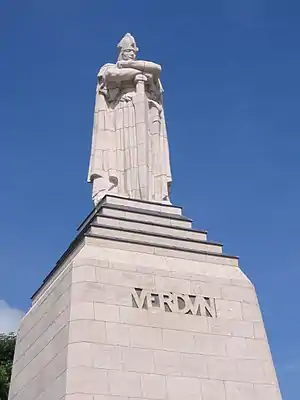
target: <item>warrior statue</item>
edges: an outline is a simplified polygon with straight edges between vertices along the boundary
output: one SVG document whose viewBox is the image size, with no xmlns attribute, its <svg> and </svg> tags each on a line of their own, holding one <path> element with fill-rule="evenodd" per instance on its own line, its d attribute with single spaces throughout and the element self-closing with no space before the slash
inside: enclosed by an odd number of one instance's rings
<svg viewBox="0 0 300 400">
<path fill-rule="evenodd" d="M 119 54 L 117 64 L 105 64 L 98 73 L 91 154 L 88 177 L 88 181 L 92 184 L 92 196 L 95 206 L 107 193 L 128 198 L 159 202 L 169 202 L 171 179 L 168 142 L 162 100 L 162 86 L 160 80 L 161 66 L 153 62 L 136 60 L 137 47 L 133 37 L 128 32 L 118 44 Z"/>
</svg>

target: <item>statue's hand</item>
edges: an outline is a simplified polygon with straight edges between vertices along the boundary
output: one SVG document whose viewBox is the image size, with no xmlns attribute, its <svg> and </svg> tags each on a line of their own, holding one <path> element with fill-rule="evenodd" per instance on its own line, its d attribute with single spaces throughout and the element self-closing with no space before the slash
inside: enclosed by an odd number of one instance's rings
<svg viewBox="0 0 300 400">
<path fill-rule="evenodd" d="M 153 74 L 149 73 L 145 73 L 145 75 L 147 78 L 147 82 L 149 83 L 153 82 L 154 76 L 153 78 Z"/>
<path fill-rule="evenodd" d="M 134 79 L 135 82 L 147 82 L 148 80 L 148 76 L 147 78 L 146 74 L 145 74 L 140 73 L 136 75 Z"/>
</svg>

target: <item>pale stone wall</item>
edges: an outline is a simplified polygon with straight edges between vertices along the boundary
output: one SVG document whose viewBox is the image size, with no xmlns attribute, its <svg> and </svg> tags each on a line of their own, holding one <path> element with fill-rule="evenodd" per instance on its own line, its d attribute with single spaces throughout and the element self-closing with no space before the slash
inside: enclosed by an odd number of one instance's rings
<svg viewBox="0 0 300 400">
<path fill-rule="evenodd" d="M 65 393 L 67 358 L 67 349 L 69 330 L 68 326 L 70 311 L 70 289 L 72 277 L 71 265 L 61 269 L 53 284 L 39 298 L 23 319 L 18 334 L 16 349 L 12 374 L 12 378 L 9 399 L 20 400 L 30 400 L 37 399 L 41 400 L 60 399 Z"/>
<path fill-rule="evenodd" d="M 81 227 L 82 231 L 34 296 L 32 307 L 22 321 L 18 336 L 9 400 L 254 400 L 281 400 L 277 379 L 254 287 L 240 269 L 237 258 L 223 255 L 221 244 L 207 241 L 207 232 L 192 230 L 191 221 L 181 216 L 181 208 L 107 196 L 99 208 L 94 210 Z M 200 307 L 188 308 L 197 301 Z"/>
<path fill-rule="evenodd" d="M 87 400 L 98 399 L 124 400 L 136 398 L 142 399 L 229 400 L 251 400 L 281 399 L 269 348 L 254 288 L 238 267 L 222 264 L 222 261 L 204 262 L 177 258 L 172 251 L 164 256 L 142 253 L 139 246 L 128 243 L 128 250 L 115 248 L 99 247 L 99 239 L 88 238 L 88 243 L 73 264 L 71 301 L 72 305 L 68 352 L 67 399 Z M 148 289 L 154 292 L 172 292 L 203 295 L 215 298 L 217 318 L 170 313 L 154 308 L 147 310 L 132 307 L 131 289 L 136 287 Z"/>
</svg>

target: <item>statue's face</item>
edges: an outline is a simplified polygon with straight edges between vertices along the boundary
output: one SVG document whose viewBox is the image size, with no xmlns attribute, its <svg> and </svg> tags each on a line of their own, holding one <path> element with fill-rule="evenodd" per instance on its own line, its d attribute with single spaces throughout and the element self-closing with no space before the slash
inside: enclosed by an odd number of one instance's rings
<svg viewBox="0 0 300 400">
<path fill-rule="evenodd" d="M 122 58 L 124 61 L 131 60 L 135 60 L 136 56 L 136 52 L 132 49 L 127 49 L 123 50 L 122 54 Z"/>
</svg>

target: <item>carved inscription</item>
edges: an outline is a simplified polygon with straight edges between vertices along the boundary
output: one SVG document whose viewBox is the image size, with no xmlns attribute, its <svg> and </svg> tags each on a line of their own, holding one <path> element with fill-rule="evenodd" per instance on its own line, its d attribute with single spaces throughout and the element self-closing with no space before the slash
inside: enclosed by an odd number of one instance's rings
<svg viewBox="0 0 300 400">
<path fill-rule="evenodd" d="M 205 297 L 198 295 L 189 295 L 173 293 L 156 293 L 140 288 L 134 288 L 131 293 L 133 307 L 138 308 L 145 309 L 158 308 L 165 312 L 173 312 L 185 314 L 197 315 L 216 318 L 215 300 L 213 298 Z"/>
</svg>

